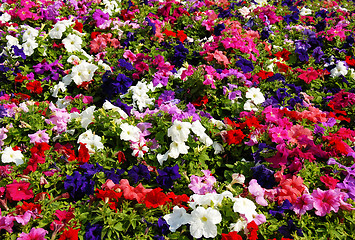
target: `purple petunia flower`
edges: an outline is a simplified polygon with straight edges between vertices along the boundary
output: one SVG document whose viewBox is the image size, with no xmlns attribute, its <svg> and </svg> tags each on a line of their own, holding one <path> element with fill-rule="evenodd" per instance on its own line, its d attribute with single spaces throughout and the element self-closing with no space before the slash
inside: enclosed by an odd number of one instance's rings
<svg viewBox="0 0 355 240">
<path fill-rule="evenodd" d="M 159 174 L 156 179 L 158 184 L 163 188 L 165 189 L 169 189 L 173 187 L 174 180 L 182 178 L 181 177 L 181 175 L 179 173 L 179 169 L 178 165 L 176 165 L 172 167 L 166 167 L 162 170 L 157 170 Z"/>
<path fill-rule="evenodd" d="M 98 27 L 103 24 L 104 24 L 106 20 L 109 20 L 109 15 L 108 13 L 104 13 L 101 9 L 96 9 L 94 13 L 93 14 L 93 19 L 96 20 L 96 27 Z"/>
<path fill-rule="evenodd" d="M 244 74 L 245 73 L 252 72 L 254 69 L 253 63 L 250 61 L 243 58 L 239 58 L 241 59 L 237 61 L 236 64 L 237 67 L 240 67 Z"/>
<path fill-rule="evenodd" d="M 92 225 L 90 224 L 92 223 L 88 223 L 85 228 L 85 232 L 84 239 L 87 240 L 101 240 L 101 234 L 103 226 L 97 223 Z"/>
<path fill-rule="evenodd" d="M 148 170 L 147 166 L 143 165 L 144 164 L 140 164 L 137 166 L 133 166 L 131 170 L 128 171 L 128 176 L 136 183 L 141 180 L 144 179 L 148 180 L 149 181 L 151 177 L 150 174 L 149 170 Z"/>
<path fill-rule="evenodd" d="M 290 234 L 294 234 L 292 233 L 296 232 L 298 236 L 303 236 L 303 233 L 301 229 L 296 227 L 296 225 L 294 224 L 292 219 L 291 219 L 287 221 L 287 226 L 285 225 L 281 226 L 278 230 L 285 238 L 289 238 L 291 239 L 295 238 Z"/>
</svg>

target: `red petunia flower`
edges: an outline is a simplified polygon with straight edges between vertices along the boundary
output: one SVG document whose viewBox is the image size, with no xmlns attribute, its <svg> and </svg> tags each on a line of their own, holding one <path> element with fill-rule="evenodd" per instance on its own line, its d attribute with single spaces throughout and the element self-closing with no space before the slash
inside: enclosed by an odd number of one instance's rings
<svg viewBox="0 0 355 240">
<path fill-rule="evenodd" d="M 237 145 L 241 144 L 246 135 L 239 129 L 235 130 L 233 130 L 227 131 L 225 135 L 224 136 L 225 142 L 229 144 L 229 145 L 233 144 Z"/>
<path fill-rule="evenodd" d="M 192 103 L 195 107 L 204 105 L 208 102 L 208 98 L 206 95 L 202 97 L 199 97 L 193 102 Z"/>
<path fill-rule="evenodd" d="M 46 143 L 35 143 L 35 144 L 30 150 L 32 154 L 32 155 L 37 154 L 40 156 L 44 156 L 44 153 L 45 151 L 50 149 L 52 147 Z"/>
<path fill-rule="evenodd" d="M 176 33 L 175 33 L 172 31 L 166 29 L 161 33 L 163 33 L 167 36 L 176 37 Z"/>
<path fill-rule="evenodd" d="M 327 173 L 325 176 L 321 176 L 320 179 L 329 189 L 335 189 L 336 185 L 339 181 L 340 180 L 335 179 L 332 177 L 330 177 Z"/>
<path fill-rule="evenodd" d="M 273 76 L 274 74 L 273 72 L 269 72 L 262 70 L 256 74 L 263 80 L 267 79 L 268 78 Z"/>
<path fill-rule="evenodd" d="M 72 28 L 80 32 L 81 33 L 82 33 L 83 25 L 80 21 L 79 23 L 76 19 L 74 27 Z"/>
<path fill-rule="evenodd" d="M 21 74 L 22 73 L 17 73 L 17 75 L 14 80 L 15 80 L 15 83 L 22 83 L 24 80 L 28 80 L 28 77 Z"/>
<path fill-rule="evenodd" d="M 177 32 L 177 36 L 179 39 L 179 41 L 183 42 L 187 39 L 187 35 L 185 34 L 183 30 L 178 30 Z"/>
<path fill-rule="evenodd" d="M 58 240 L 78 240 L 78 233 L 80 230 L 81 229 L 77 229 L 69 228 L 68 230 L 64 230 L 63 234 L 62 234 Z"/>
<path fill-rule="evenodd" d="M 32 93 L 41 94 L 43 90 L 42 86 L 41 88 L 41 83 L 39 81 L 35 80 L 35 81 L 30 82 L 26 84 L 26 89 L 30 91 Z"/>
<path fill-rule="evenodd" d="M 253 221 L 252 221 L 248 223 L 247 226 L 248 231 L 249 231 L 248 235 L 248 239 L 250 240 L 254 240 L 258 239 L 257 234 L 257 230 L 259 229 L 257 224 Z"/>
<path fill-rule="evenodd" d="M 6 198 L 12 201 L 16 201 L 27 200 L 33 198 L 34 196 L 32 189 L 29 189 L 30 185 L 30 183 L 22 181 L 18 182 L 15 179 L 14 182 L 6 186 Z"/>
<path fill-rule="evenodd" d="M 283 50 L 276 53 L 275 56 L 279 59 L 281 58 L 285 61 L 289 60 L 289 55 L 292 53 L 290 52 L 286 49 L 283 49 Z"/>
<path fill-rule="evenodd" d="M 122 163 L 126 161 L 126 159 L 124 153 L 121 151 L 120 150 L 117 154 L 117 156 L 119 163 Z"/>
<path fill-rule="evenodd" d="M 243 240 L 241 236 L 235 231 L 231 232 L 230 232 L 227 234 L 222 233 L 222 237 L 221 240 Z"/>
<path fill-rule="evenodd" d="M 22 205 L 17 205 L 16 208 L 16 214 L 18 215 L 22 215 L 27 211 L 31 211 L 40 214 L 42 211 L 41 206 L 40 204 L 28 203 L 24 201 L 23 200 Z"/>
<path fill-rule="evenodd" d="M 351 57 L 350 56 L 346 56 L 346 63 L 350 66 L 355 67 L 355 59 L 350 59 Z"/>
<path fill-rule="evenodd" d="M 144 204 L 145 204 L 147 208 L 156 208 L 167 203 L 168 202 L 170 202 L 170 199 L 165 195 L 167 194 L 163 193 L 161 188 L 156 188 L 154 189 L 148 193 L 147 194 L 144 200 Z"/>
<path fill-rule="evenodd" d="M 77 162 L 78 161 L 80 163 L 85 163 L 89 161 L 90 157 L 88 148 L 85 146 L 87 145 L 80 142 L 80 148 L 78 152 Z"/>
</svg>

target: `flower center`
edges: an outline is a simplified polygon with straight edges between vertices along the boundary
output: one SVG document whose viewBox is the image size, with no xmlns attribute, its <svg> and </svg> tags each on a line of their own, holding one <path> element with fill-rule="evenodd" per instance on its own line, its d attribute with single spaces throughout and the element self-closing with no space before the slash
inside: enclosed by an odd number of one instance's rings
<svg viewBox="0 0 355 240">
<path fill-rule="evenodd" d="M 208 220 L 205 216 L 200 219 L 204 222 L 206 222 Z"/>
</svg>

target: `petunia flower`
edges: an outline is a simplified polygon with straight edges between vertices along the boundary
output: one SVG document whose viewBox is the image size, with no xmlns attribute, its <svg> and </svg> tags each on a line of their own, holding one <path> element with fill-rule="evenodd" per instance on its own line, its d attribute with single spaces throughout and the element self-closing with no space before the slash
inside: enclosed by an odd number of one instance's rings
<svg viewBox="0 0 355 240">
<path fill-rule="evenodd" d="M 1 216 L 2 214 L 1 215 L 1 210 L 0 208 L 0 230 L 3 229 L 10 233 L 14 232 L 13 231 L 12 227 L 14 226 L 14 223 L 13 223 L 15 219 L 15 217 L 9 215 L 5 216 Z"/>
<path fill-rule="evenodd" d="M 314 200 L 314 201 L 313 205 L 316 210 L 315 214 L 319 216 L 324 216 L 329 213 L 330 213 L 330 211 L 338 212 L 340 205 L 339 193 L 336 191 L 331 189 L 327 191 L 324 191 L 318 188 L 312 192 L 312 196 Z"/>
<path fill-rule="evenodd" d="M 67 37 L 62 40 L 62 42 L 64 45 L 65 49 L 69 52 L 79 51 L 81 50 L 81 46 L 83 42 L 81 38 L 81 37 L 78 36 L 74 34 L 69 34 Z"/>
<path fill-rule="evenodd" d="M 2 152 L 2 154 L 1 159 L 3 163 L 9 163 L 13 162 L 16 163 L 17 166 L 22 164 L 24 163 L 23 159 L 24 157 L 21 152 L 20 150 L 14 150 L 10 147 L 6 147 Z"/>
<path fill-rule="evenodd" d="M 217 236 L 217 228 L 216 224 L 218 224 L 222 221 L 222 217 L 219 211 L 210 207 L 206 209 L 203 207 L 198 207 L 191 212 L 191 217 L 189 222 L 190 224 L 190 231 L 191 235 L 195 238 L 199 238 L 203 237 L 208 238 L 213 238 Z"/>
<path fill-rule="evenodd" d="M 292 204 L 291 210 L 292 210 L 297 214 L 302 215 L 306 213 L 306 211 L 313 209 L 314 200 L 312 196 L 308 194 L 303 194 L 303 195 L 297 198 L 297 199 L 293 206 Z"/>
<path fill-rule="evenodd" d="M 173 211 L 172 213 L 168 214 L 163 217 L 168 224 L 169 226 L 169 230 L 172 232 L 174 232 L 181 226 L 189 223 L 191 218 L 190 214 L 186 213 L 186 210 L 182 207 L 174 206 Z"/>
<path fill-rule="evenodd" d="M 44 240 L 46 239 L 45 236 L 48 232 L 48 231 L 42 228 L 32 228 L 29 233 L 20 233 L 19 238 L 18 236 L 17 240 L 34 240 L 32 239 L 40 240 Z"/>
<path fill-rule="evenodd" d="M 34 134 L 30 134 L 28 135 L 30 138 L 30 143 L 36 143 L 36 142 L 40 143 L 45 142 L 45 143 L 49 143 L 49 136 L 46 132 L 46 128 L 45 130 L 39 130 L 35 133 Z"/>
<path fill-rule="evenodd" d="M 260 205 L 263 206 L 267 206 L 268 204 L 268 203 L 264 198 L 265 189 L 262 188 L 258 183 L 256 179 L 252 179 L 249 183 L 248 190 L 255 198 L 256 202 Z"/>
</svg>

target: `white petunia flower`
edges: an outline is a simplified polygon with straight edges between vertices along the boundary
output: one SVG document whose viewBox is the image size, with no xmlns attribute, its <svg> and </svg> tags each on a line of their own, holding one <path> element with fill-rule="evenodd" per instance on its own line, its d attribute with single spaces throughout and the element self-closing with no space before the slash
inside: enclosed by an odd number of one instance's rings
<svg viewBox="0 0 355 240">
<path fill-rule="evenodd" d="M 234 201 L 235 198 L 234 198 L 232 193 L 228 191 L 224 191 L 224 192 L 220 194 L 214 193 L 207 193 L 203 195 L 195 194 L 194 194 L 190 196 L 189 207 L 193 209 L 196 209 L 196 207 L 201 206 L 213 206 L 211 205 L 217 206 L 222 203 L 223 199 L 226 197 L 231 199 Z"/>
<path fill-rule="evenodd" d="M 190 129 L 192 125 L 191 123 L 187 122 L 182 122 L 178 120 L 175 120 L 173 124 L 168 130 L 168 136 L 172 138 L 172 141 L 177 142 L 183 142 L 187 141 L 188 137 L 190 133 Z"/>
<path fill-rule="evenodd" d="M 88 130 L 80 135 L 79 136 L 77 142 L 77 143 L 81 142 L 83 143 L 90 139 L 92 139 L 94 136 L 94 134 L 93 134 L 91 129 Z"/>
<path fill-rule="evenodd" d="M 344 61 L 339 61 L 336 65 L 336 67 L 331 70 L 331 74 L 330 76 L 334 78 L 334 77 L 338 77 L 342 75 L 345 76 L 347 75 L 348 71 Z"/>
<path fill-rule="evenodd" d="M 248 98 L 254 102 L 256 104 L 260 104 L 264 102 L 265 100 L 265 99 L 259 88 L 255 88 L 253 87 L 249 89 L 248 90 L 246 93 L 246 98 Z"/>
<path fill-rule="evenodd" d="M 178 206 L 174 206 L 173 211 L 173 213 L 169 214 L 168 214 L 163 217 L 169 226 L 169 230 L 172 232 L 174 232 L 181 226 L 189 223 L 191 217 L 190 214 L 186 213 L 186 211 L 182 206 L 181 208 Z"/>
<path fill-rule="evenodd" d="M 65 92 L 67 90 L 66 85 L 62 82 L 57 82 L 59 83 L 54 86 L 53 87 L 50 91 L 52 92 L 52 96 L 54 97 L 58 97 L 59 90 L 61 90 L 61 92 Z"/>
<path fill-rule="evenodd" d="M 312 10 L 305 7 L 303 7 L 300 12 L 299 14 L 300 16 L 304 16 L 311 15 L 312 14 Z"/>
<path fill-rule="evenodd" d="M 86 129 L 87 129 L 88 125 L 94 120 L 94 118 L 93 114 L 96 106 L 90 106 L 90 107 L 86 109 L 86 110 L 79 114 L 80 113 L 76 112 L 70 113 L 70 120 L 78 118 L 80 118 L 81 124 L 82 127 Z"/>
<path fill-rule="evenodd" d="M 75 55 L 71 55 L 67 60 L 68 63 L 73 63 L 71 64 L 79 63 L 80 62 L 80 58 L 79 57 Z"/>
<path fill-rule="evenodd" d="M 27 41 L 22 44 L 22 48 L 24 53 L 25 53 L 26 56 L 31 56 L 34 52 L 34 48 L 35 50 L 38 46 L 38 43 L 33 39 L 27 39 Z"/>
<path fill-rule="evenodd" d="M 68 52 L 81 51 L 81 47 L 82 41 L 81 37 L 78 36 L 74 34 L 69 34 L 66 38 L 62 40 L 62 42 L 64 45 L 64 46 Z"/>
<path fill-rule="evenodd" d="M 154 98 L 150 98 L 147 93 L 151 90 L 148 85 L 144 82 L 143 81 L 139 81 L 135 86 L 131 86 L 128 91 L 133 93 L 132 96 L 133 101 L 135 108 L 138 107 L 139 111 L 143 111 L 144 108 L 149 107 L 147 106 L 154 103 Z"/>
<path fill-rule="evenodd" d="M 200 141 L 206 145 L 207 147 L 212 145 L 213 143 L 213 141 L 205 132 L 206 129 L 204 128 L 200 122 L 200 121 L 196 120 L 198 121 L 193 122 L 191 126 L 191 130 L 198 136 Z"/>
<path fill-rule="evenodd" d="M 215 149 L 214 154 L 216 154 L 223 153 L 224 151 L 223 145 L 217 142 L 213 142 L 212 147 L 213 145 L 214 151 Z"/>
<path fill-rule="evenodd" d="M 87 129 L 88 125 L 92 122 L 93 122 L 94 118 L 93 114 L 96 106 L 91 106 L 89 107 L 84 111 L 80 114 L 81 118 L 81 124 L 83 128 Z"/>
<path fill-rule="evenodd" d="M 106 100 L 104 104 L 103 103 L 103 108 L 106 110 L 114 109 L 113 110 L 118 112 L 121 116 L 121 117 L 125 119 L 128 118 L 128 115 L 120 108 L 114 105 L 107 100 Z"/>
<path fill-rule="evenodd" d="M 221 130 L 227 127 L 226 126 L 223 122 L 224 121 L 214 119 L 213 117 L 210 121 L 219 129 Z"/>
<path fill-rule="evenodd" d="M 181 154 L 187 154 L 190 147 L 185 144 L 185 142 L 177 142 L 173 141 L 170 145 L 170 147 L 168 155 L 169 156 L 172 158 L 176 159 Z"/>
<path fill-rule="evenodd" d="M 120 135 L 120 139 L 123 140 L 127 141 L 138 142 L 140 138 L 141 131 L 138 127 L 131 125 L 128 124 L 128 123 L 124 123 L 120 125 L 120 127 L 122 130 L 121 134 Z"/>
<path fill-rule="evenodd" d="M 24 163 L 23 159 L 24 157 L 20 150 L 18 150 L 14 151 L 11 147 L 6 147 L 2 152 L 2 154 L 1 159 L 3 163 L 9 163 L 14 162 L 17 166 L 22 164 Z"/>
<path fill-rule="evenodd" d="M 244 105 L 243 107 L 245 111 L 253 111 L 251 110 L 257 111 L 258 109 L 255 105 L 251 100 L 247 100 Z"/>
<path fill-rule="evenodd" d="M 163 162 L 167 160 L 168 158 L 169 151 L 167 151 L 164 155 L 160 154 L 157 154 L 157 159 L 160 165 L 163 165 Z"/>
<path fill-rule="evenodd" d="M 64 33 L 66 29 L 66 25 L 61 21 L 59 22 L 57 22 L 49 32 L 48 35 L 53 39 L 60 39 L 62 38 L 62 34 Z"/>
<path fill-rule="evenodd" d="M 26 30 L 22 36 L 24 42 L 25 41 L 26 41 L 30 39 L 35 39 L 35 37 L 37 37 L 39 33 L 40 32 L 36 29 L 29 26 L 26 26 Z"/>
<path fill-rule="evenodd" d="M 190 225 L 190 231 L 191 235 L 195 238 L 199 238 L 203 237 L 208 238 L 213 238 L 217 236 L 217 228 L 216 224 L 218 224 L 222 221 L 222 217 L 219 211 L 215 209 L 209 208 L 205 209 L 204 207 L 197 207 L 196 209 L 191 212 Z"/>
<path fill-rule="evenodd" d="M 3 13 L 0 17 L 0 22 L 4 23 L 5 22 L 9 22 L 11 19 L 11 15 L 5 12 L 6 13 Z"/>
<path fill-rule="evenodd" d="M 350 76 L 353 78 L 351 79 L 355 79 L 355 70 L 351 68 L 350 71 Z"/>
<path fill-rule="evenodd" d="M 243 214 L 247 220 L 249 222 L 253 220 L 254 216 L 258 215 L 256 211 L 256 207 L 253 201 L 250 200 L 246 198 L 245 198 L 240 197 L 236 198 L 233 206 L 233 210 L 234 212 L 238 212 L 239 214 Z"/>
<path fill-rule="evenodd" d="M 230 226 L 231 231 L 235 231 L 238 232 L 246 228 L 248 223 L 248 222 L 244 220 L 246 219 L 239 219 L 236 223 L 232 223 Z"/>
<path fill-rule="evenodd" d="M 72 68 L 71 77 L 74 82 L 78 85 L 80 85 L 84 82 L 88 82 L 88 81 L 92 80 L 93 77 L 95 72 L 98 68 L 96 65 L 89 63 L 85 61 L 83 61 L 78 65 L 77 65 Z"/>
<path fill-rule="evenodd" d="M 21 45 L 19 45 L 19 40 L 16 38 L 10 35 L 8 35 L 6 36 L 7 44 L 7 49 L 11 49 L 12 46 L 16 46 L 20 48 L 21 48 Z"/>
<path fill-rule="evenodd" d="M 100 150 L 104 148 L 104 146 L 101 141 L 101 137 L 97 135 L 93 134 L 91 130 L 87 130 L 87 131 L 81 134 L 78 138 L 77 143 L 82 143 L 87 145 L 84 146 L 86 146 L 89 152 L 89 154 L 93 154 L 94 153 L 98 150 Z M 80 150 L 80 147 L 79 148 Z"/>
</svg>

